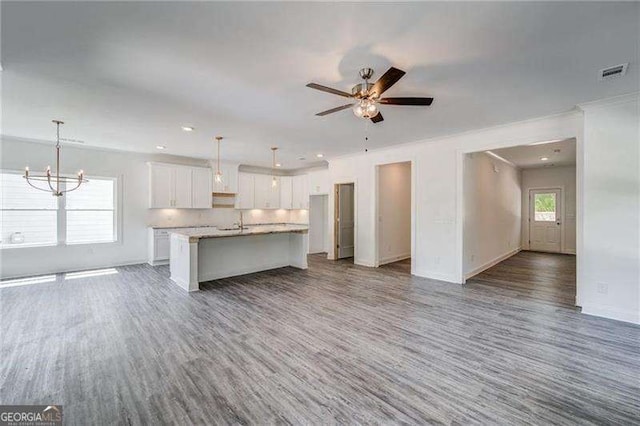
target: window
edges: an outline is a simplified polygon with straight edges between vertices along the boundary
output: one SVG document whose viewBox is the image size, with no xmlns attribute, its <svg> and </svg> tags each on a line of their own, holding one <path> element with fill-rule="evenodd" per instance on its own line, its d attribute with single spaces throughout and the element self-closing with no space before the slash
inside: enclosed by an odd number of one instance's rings
<svg viewBox="0 0 640 426">
<path fill-rule="evenodd" d="M 53 245 L 57 244 L 57 198 L 48 193 L 37 190 L 29 186 L 21 174 L 13 173 L 0 173 L 0 188 L 1 194 L 0 209 L 0 247 L 17 246 L 30 246 Z"/>
<path fill-rule="evenodd" d="M 66 242 L 72 244 L 77 243 L 100 242 L 110 242 L 115 241 L 115 224 L 114 181 L 110 179 L 101 179 L 91 178 L 88 183 L 82 185 L 76 190 L 66 194 Z"/>
<path fill-rule="evenodd" d="M 21 173 L 0 172 L 1 201 L 0 234 L 0 248 L 67 244 L 78 244 L 112 242 L 116 241 L 116 179 L 88 177 L 89 182 L 82 185 L 77 190 L 67 193 L 61 197 L 54 197 L 49 193 L 31 188 L 25 181 Z"/>
<path fill-rule="evenodd" d="M 534 213 L 534 220 L 540 222 L 552 222 L 556 221 L 556 193 L 535 193 L 534 196 L 534 203 L 535 208 Z"/>
</svg>

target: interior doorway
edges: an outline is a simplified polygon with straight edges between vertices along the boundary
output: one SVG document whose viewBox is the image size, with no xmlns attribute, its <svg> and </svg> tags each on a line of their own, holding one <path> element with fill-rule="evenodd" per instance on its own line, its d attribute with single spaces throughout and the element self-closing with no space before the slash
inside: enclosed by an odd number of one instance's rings
<svg viewBox="0 0 640 426">
<path fill-rule="evenodd" d="M 310 195 L 309 216 L 309 254 L 326 253 L 329 251 L 328 224 L 328 195 L 325 194 L 321 195 Z"/>
<path fill-rule="evenodd" d="M 376 265 L 380 266 L 394 262 L 405 261 L 411 258 L 412 200 L 412 166 L 410 161 L 377 165 L 377 242 Z"/>
<path fill-rule="evenodd" d="M 335 259 L 353 258 L 355 250 L 354 221 L 354 183 L 341 183 L 335 185 L 336 202 L 335 203 L 335 220 L 334 224 L 335 236 L 334 240 L 336 246 L 334 247 Z"/>
<path fill-rule="evenodd" d="M 577 200 L 576 138 L 562 139 L 464 154 L 462 165 L 463 248 L 462 253 L 463 279 L 467 284 L 504 288 L 520 294 L 524 298 L 536 298 L 547 303 L 572 306 L 579 305 L 577 298 L 576 248 L 577 244 Z"/>
<path fill-rule="evenodd" d="M 530 208 L 529 217 L 529 250 L 534 251 L 541 251 L 555 253 L 560 253 L 562 248 L 561 239 L 563 222 L 561 221 L 562 213 L 562 202 L 563 196 L 561 189 L 547 188 L 542 189 L 531 189 L 529 192 L 529 204 Z"/>
</svg>

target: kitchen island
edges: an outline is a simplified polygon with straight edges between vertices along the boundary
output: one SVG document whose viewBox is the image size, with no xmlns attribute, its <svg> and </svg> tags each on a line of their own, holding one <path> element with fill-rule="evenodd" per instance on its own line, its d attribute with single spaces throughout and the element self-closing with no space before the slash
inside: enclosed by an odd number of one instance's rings
<svg viewBox="0 0 640 426">
<path fill-rule="evenodd" d="M 199 283 L 218 279 L 288 266 L 307 270 L 308 225 L 277 224 L 249 226 L 243 229 L 218 229 L 214 227 L 201 227 L 174 229 L 170 235 L 170 266 L 171 280 L 187 291 L 199 291 Z"/>
</svg>

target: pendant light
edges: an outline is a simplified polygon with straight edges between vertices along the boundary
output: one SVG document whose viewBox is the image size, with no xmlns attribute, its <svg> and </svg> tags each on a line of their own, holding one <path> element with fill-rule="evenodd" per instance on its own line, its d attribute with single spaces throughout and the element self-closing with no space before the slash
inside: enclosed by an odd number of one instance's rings
<svg viewBox="0 0 640 426">
<path fill-rule="evenodd" d="M 278 149 L 278 147 L 271 147 L 272 153 L 272 168 L 273 172 L 272 181 L 272 187 L 277 187 L 278 183 L 277 178 L 275 174 L 276 166 L 276 152 Z"/>
<path fill-rule="evenodd" d="M 217 170 L 215 176 L 215 182 L 220 183 L 222 182 L 222 173 L 220 167 L 220 148 L 221 140 L 224 138 L 221 136 L 216 136 L 215 138 L 217 142 Z"/>
<path fill-rule="evenodd" d="M 89 182 L 84 177 L 84 173 L 82 169 L 77 173 L 77 177 L 60 176 L 60 153 L 61 149 L 60 142 L 60 125 L 65 123 L 56 119 L 51 121 L 56 124 L 56 164 L 55 172 L 53 175 L 50 166 L 48 166 L 44 175 L 32 175 L 29 171 L 29 166 L 25 167 L 25 173 L 23 177 L 30 186 L 40 191 L 51 192 L 53 196 L 59 197 L 68 192 L 74 191 L 79 188 L 81 184 Z M 34 182 L 46 182 L 47 186 L 40 187 Z M 76 185 L 70 189 L 70 183 Z M 65 189 L 61 189 L 61 184 L 64 184 Z"/>
</svg>

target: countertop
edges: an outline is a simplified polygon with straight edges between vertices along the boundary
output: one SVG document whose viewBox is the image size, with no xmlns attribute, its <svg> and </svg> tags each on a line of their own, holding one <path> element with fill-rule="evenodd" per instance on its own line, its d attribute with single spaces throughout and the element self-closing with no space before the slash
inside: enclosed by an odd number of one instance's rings
<svg viewBox="0 0 640 426">
<path fill-rule="evenodd" d="M 215 227 L 207 226 L 201 227 L 179 228 L 172 228 L 171 234 L 183 237 L 188 238 L 190 242 L 196 242 L 202 238 L 219 238 L 258 235 L 277 233 L 308 233 L 308 225 L 292 224 L 269 224 L 267 225 L 247 225 L 248 229 L 240 230 L 220 230 Z"/>
<path fill-rule="evenodd" d="M 185 229 L 190 228 L 188 229 L 203 228 L 217 228 L 217 225 L 188 225 L 168 226 L 152 225 L 148 225 L 148 228 L 155 229 L 171 230 L 176 229 Z M 258 226 L 265 226 L 276 225 L 281 226 L 285 225 L 286 226 L 309 226 L 306 224 L 286 223 L 260 223 L 246 224 L 244 225 L 249 227 Z"/>
</svg>

